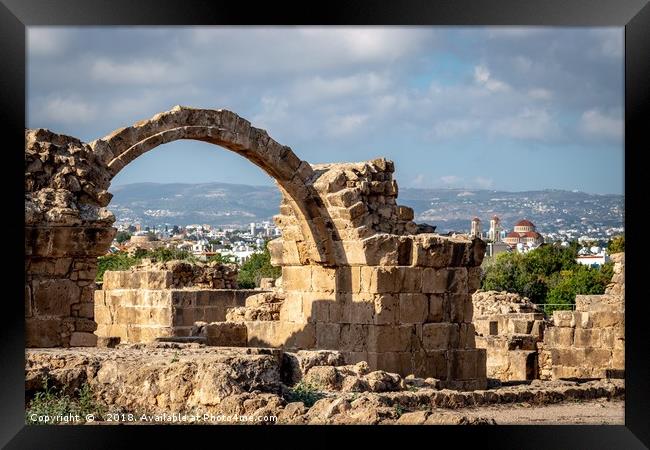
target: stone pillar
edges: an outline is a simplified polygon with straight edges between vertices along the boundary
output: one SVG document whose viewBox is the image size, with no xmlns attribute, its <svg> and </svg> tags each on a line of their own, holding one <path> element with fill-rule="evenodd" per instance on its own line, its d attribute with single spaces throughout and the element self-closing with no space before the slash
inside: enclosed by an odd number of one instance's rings
<svg viewBox="0 0 650 450">
<path fill-rule="evenodd" d="M 486 386 L 486 351 L 476 348 L 471 293 L 477 289 L 479 281 L 479 267 L 486 246 L 480 239 L 450 238 L 429 234 L 402 236 L 384 234 L 357 241 L 356 249 L 348 248 L 348 256 L 355 262 L 335 267 L 309 266 L 288 263 L 282 241 L 275 241 L 271 252 L 281 258 L 284 254 L 282 282 L 285 297 L 278 322 L 249 322 L 248 338 L 259 345 L 281 346 L 290 349 L 324 349 L 339 350 L 349 364 L 367 360 L 371 369 L 440 379 L 444 387 L 464 389 L 480 389 Z"/>
<path fill-rule="evenodd" d="M 75 226 L 44 226 L 26 226 L 25 259 L 25 303 L 26 347 L 94 346 L 96 343 L 93 299 L 98 256 L 105 254 L 115 234 L 115 229 L 111 227 Z"/>
</svg>

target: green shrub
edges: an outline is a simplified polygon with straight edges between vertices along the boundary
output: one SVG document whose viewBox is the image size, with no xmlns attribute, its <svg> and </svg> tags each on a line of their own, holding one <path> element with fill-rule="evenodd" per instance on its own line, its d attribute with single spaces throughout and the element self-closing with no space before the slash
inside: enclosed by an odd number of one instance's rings
<svg viewBox="0 0 650 450">
<path fill-rule="evenodd" d="M 52 418 L 59 416 L 78 416 L 81 422 L 69 422 L 72 423 L 78 423 L 85 422 L 91 414 L 94 420 L 102 420 L 102 416 L 106 413 L 107 408 L 93 397 L 89 384 L 84 383 L 81 388 L 75 390 L 75 395 L 71 396 L 65 393 L 66 386 L 59 390 L 50 385 L 47 376 L 43 384 L 43 390 L 37 392 L 31 400 L 27 403 L 25 413 L 25 420 L 27 424 L 46 424 L 33 419 L 34 417 L 45 416 Z M 49 424 L 55 424 L 58 422 L 49 422 Z"/>
<path fill-rule="evenodd" d="M 300 381 L 289 389 L 288 393 L 284 396 L 287 402 L 302 402 L 307 407 L 311 407 L 319 400 L 325 397 L 324 393 L 320 391 L 318 387 L 306 382 Z"/>
<path fill-rule="evenodd" d="M 263 253 L 258 253 L 252 254 L 250 258 L 240 267 L 237 280 L 239 288 L 252 288 L 259 286 L 261 278 L 270 278 L 277 279 L 281 274 L 281 268 L 272 266 L 271 264 L 270 253 L 268 249 L 268 245 L 265 245 Z"/>
</svg>

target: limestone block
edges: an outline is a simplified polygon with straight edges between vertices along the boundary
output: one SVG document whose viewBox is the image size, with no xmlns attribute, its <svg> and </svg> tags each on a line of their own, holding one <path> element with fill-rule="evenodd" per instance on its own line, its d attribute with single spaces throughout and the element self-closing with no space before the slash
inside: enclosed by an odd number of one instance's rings
<svg viewBox="0 0 650 450">
<path fill-rule="evenodd" d="M 285 298 L 280 309 L 280 320 L 287 322 L 302 322 L 307 318 L 303 316 L 302 308 L 303 300 L 299 293 L 293 293 Z"/>
<path fill-rule="evenodd" d="M 555 310 L 557 311 L 553 311 L 553 322 L 556 327 L 571 327 L 575 325 L 574 315 L 572 311 L 561 311 Z"/>
<path fill-rule="evenodd" d="M 74 320 L 74 331 L 87 332 L 91 333 L 95 331 L 97 327 L 97 323 L 93 320 L 88 319 L 84 318 L 78 318 Z"/>
<path fill-rule="evenodd" d="M 182 290 L 178 289 L 176 290 L 172 290 L 172 305 L 184 308 L 187 308 L 196 306 L 197 291 L 189 290 Z"/>
<path fill-rule="evenodd" d="M 361 268 L 361 278 L 362 292 L 379 293 L 388 293 L 399 292 L 399 268 L 395 266 L 380 267 L 366 266 Z"/>
<path fill-rule="evenodd" d="M 95 303 L 94 308 L 94 319 L 97 323 L 102 324 L 111 324 L 113 320 L 113 314 L 110 308 L 99 303 Z"/>
<path fill-rule="evenodd" d="M 429 314 L 429 298 L 424 294 L 401 293 L 403 294 L 399 294 L 399 322 L 405 324 L 411 323 L 413 324 L 426 322 Z"/>
<path fill-rule="evenodd" d="M 575 311 L 573 314 L 575 326 L 578 328 L 584 328 L 582 329 L 592 328 L 592 324 L 590 318 L 590 312 L 585 312 Z"/>
<path fill-rule="evenodd" d="M 65 279 L 54 279 L 50 280 L 34 281 L 32 285 L 35 315 L 43 315 L 63 317 L 70 316 L 70 305 L 79 301 L 80 297 L 80 290 L 75 282 Z"/>
<path fill-rule="evenodd" d="M 457 268 L 447 269 L 448 273 L 448 286 L 447 288 L 450 293 L 468 293 L 468 273 L 465 267 Z"/>
<path fill-rule="evenodd" d="M 226 322 L 213 322 L 205 325 L 206 335 L 206 345 L 211 346 L 222 346 L 245 347 L 247 344 L 248 338 L 246 325 L 242 323 Z"/>
<path fill-rule="evenodd" d="M 465 312 L 468 307 L 468 302 L 471 306 L 471 297 L 466 293 L 463 294 L 451 294 L 447 296 L 449 308 L 450 316 L 450 321 L 455 323 L 466 322 L 471 322 L 471 317 L 465 319 Z"/>
<path fill-rule="evenodd" d="M 344 313 L 343 322 L 348 323 L 370 324 L 374 323 L 375 303 L 373 294 L 365 293 L 361 293 L 359 294 L 352 294 L 351 301 L 346 303 L 344 306 Z"/>
<path fill-rule="evenodd" d="M 587 329 L 576 328 L 574 334 L 574 343 L 575 347 L 601 347 L 601 330 L 597 328 Z"/>
<path fill-rule="evenodd" d="M 145 287 L 149 289 L 165 289 L 171 287 L 173 282 L 172 277 L 172 271 L 148 271 L 143 273 L 143 278 L 146 278 L 146 283 L 143 279 L 141 282 L 141 287 Z"/>
<path fill-rule="evenodd" d="M 97 342 L 97 337 L 95 334 L 88 332 L 72 332 L 70 339 L 70 347 L 92 347 L 96 346 Z"/>
<path fill-rule="evenodd" d="M 320 349 L 338 349 L 340 345 L 341 333 L 341 325 L 334 323 L 316 323 L 316 346 Z"/>
<path fill-rule="evenodd" d="M 367 325 L 357 324 L 341 324 L 340 350 L 348 352 L 366 352 L 368 349 L 368 335 L 369 333 Z"/>
<path fill-rule="evenodd" d="M 55 318 L 42 319 L 38 318 L 27 318 L 25 321 L 25 329 L 26 347 L 56 347 L 61 346 L 63 342 L 61 337 L 62 325 L 61 319 Z"/>
<path fill-rule="evenodd" d="M 310 292 L 301 294 L 302 298 L 302 319 L 311 322 L 335 322 L 338 320 L 330 320 L 330 305 L 337 301 L 335 293 L 323 292 Z"/>
<path fill-rule="evenodd" d="M 587 367 L 602 368 L 610 366 L 612 357 L 612 349 L 607 349 L 587 347 L 583 349 L 575 349 L 578 358 L 583 358 L 582 361 L 578 360 L 576 365 L 582 365 Z"/>
<path fill-rule="evenodd" d="M 526 320 L 522 320 L 514 319 L 508 321 L 508 333 L 515 334 L 531 334 L 533 322 Z"/>
<path fill-rule="evenodd" d="M 468 293 L 472 293 L 480 288 L 481 280 L 481 267 L 471 267 L 467 269 L 468 275 L 467 283 L 468 289 Z"/>
<path fill-rule="evenodd" d="M 593 312 L 590 312 L 590 318 L 592 327 L 597 328 L 603 328 L 607 327 L 620 326 L 624 327 L 625 319 L 624 312 L 620 311 L 597 311 Z"/>
<path fill-rule="evenodd" d="M 457 324 L 443 323 L 425 323 L 422 327 L 422 345 L 427 350 L 438 350 L 457 347 L 459 335 Z"/>
<path fill-rule="evenodd" d="M 477 378 L 479 374 L 479 365 L 483 365 L 484 360 L 481 353 L 486 351 L 482 349 L 463 350 L 455 349 L 449 351 L 450 377 L 453 380 L 464 380 Z"/>
<path fill-rule="evenodd" d="M 422 292 L 422 283 L 423 269 L 419 267 L 413 267 L 406 266 L 402 267 L 399 267 L 401 283 L 401 287 L 400 292 L 405 293 L 418 293 Z"/>
<path fill-rule="evenodd" d="M 399 312 L 400 306 L 398 294 L 374 294 L 374 324 L 388 324 L 397 323 L 399 319 Z"/>
<path fill-rule="evenodd" d="M 292 349 L 313 349 L 316 345 L 316 328 L 314 323 L 294 323 L 284 324 L 280 321 L 281 332 L 280 330 L 281 335 L 285 337 L 283 346 Z"/>
<path fill-rule="evenodd" d="M 282 268 L 283 290 L 288 291 L 294 290 L 301 291 L 307 291 L 311 290 L 312 281 L 311 279 L 312 271 L 310 266 L 284 266 Z"/>
<path fill-rule="evenodd" d="M 336 291 L 336 269 L 331 268 L 327 268 L 319 266 L 312 266 L 311 280 L 312 284 L 311 289 L 318 292 L 332 292 Z"/>
<path fill-rule="evenodd" d="M 562 327 L 554 326 L 546 329 L 545 334 L 544 342 L 546 346 L 553 347 L 569 347 L 573 346 L 574 333 L 574 329 L 569 327 Z"/>
<path fill-rule="evenodd" d="M 245 323 L 247 330 L 248 342 L 248 346 L 255 347 L 281 347 L 285 342 L 286 336 L 280 335 L 281 327 L 281 323 L 278 321 L 246 321 Z"/>
<path fill-rule="evenodd" d="M 343 266 L 336 269 L 336 291 L 344 293 L 359 293 L 361 290 L 361 268 L 357 266 Z"/>
<path fill-rule="evenodd" d="M 459 348 L 467 349 L 470 348 L 475 348 L 476 346 L 475 336 L 476 332 L 474 325 L 470 323 L 460 323 L 459 326 Z"/>
<path fill-rule="evenodd" d="M 428 311 L 427 322 L 440 322 L 448 320 L 449 312 L 448 307 L 448 303 L 444 294 L 431 294 L 427 297 L 429 298 L 429 306 Z"/>
<path fill-rule="evenodd" d="M 442 269 L 424 268 L 422 276 L 422 293 L 435 293 L 439 294 L 447 292 L 449 273 L 447 269 Z"/>
<path fill-rule="evenodd" d="M 368 327 L 368 352 L 397 352 L 410 350 L 412 344 L 412 340 L 415 336 L 415 327 L 411 325 L 373 325 Z"/>
</svg>

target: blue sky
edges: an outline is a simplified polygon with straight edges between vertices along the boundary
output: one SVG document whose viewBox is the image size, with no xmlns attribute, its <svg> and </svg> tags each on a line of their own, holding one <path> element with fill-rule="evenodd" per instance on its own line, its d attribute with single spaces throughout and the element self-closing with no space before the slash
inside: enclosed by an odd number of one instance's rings
<svg viewBox="0 0 650 450">
<path fill-rule="evenodd" d="M 42 127 L 90 141 L 177 105 L 232 110 L 258 126 L 309 162 L 359 161 L 385 156 L 395 161 L 397 182 L 404 187 L 484 188 L 516 191 L 549 188 L 601 193 L 623 193 L 624 150 L 623 137 L 624 83 L 623 28 L 458 27 L 28 27 L 28 128 Z M 135 160 L 116 177 L 114 184 L 148 181 L 167 182 L 222 182 L 269 185 L 273 181 L 251 162 L 220 148 L 200 142 L 179 141 L 162 146 Z"/>
</svg>

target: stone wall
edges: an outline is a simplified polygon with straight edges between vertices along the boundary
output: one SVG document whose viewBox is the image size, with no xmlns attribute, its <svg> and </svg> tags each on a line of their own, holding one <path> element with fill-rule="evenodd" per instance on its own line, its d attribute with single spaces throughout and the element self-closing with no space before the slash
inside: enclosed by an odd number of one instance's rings
<svg viewBox="0 0 650 450">
<path fill-rule="evenodd" d="M 114 219 L 104 208 L 110 200 L 109 187 L 112 177 L 137 157 L 159 145 L 179 139 L 195 139 L 222 146 L 245 157 L 275 179 L 283 197 L 276 220 L 283 236 L 270 244 L 273 263 L 282 267 L 282 300 L 277 320 L 247 320 L 249 344 L 300 349 L 341 349 L 349 363 L 367 359 L 370 367 L 439 378 L 450 387 L 479 388 L 485 385 L 485 350 L 475 348 L 471 295 L 478 287 L 480 266 L 485 250 L 485 242 L 467 237 L 443 237 L 426 231 L 413 222 L 413 209 L 397 204 L 398 189 L 392 162 L 382 158 L 358 163 L 312 165 L 296 156 L 291 149 L 276 142 L 265 132 L 230 111 L 193 109 L 180 106 L 86 144 L 74 138 L 54 134 L 46 130 L 28 130 L 26 150 L 26 228 L 31 240 L 27 252 L 27 313 L 50 319 L 50 303 L 58 303 L 58 287 L 39 283 L 43 280 L 61 280 L 65 285 L 67 308 L 57 310 L 59 320 L 74 323 L 72 330 L 81 332 L 72 305 L 78 303 L 73 283 L 81 292 L 94 274 L 96 268 L 89 266 L 83 281 L 73 278 L 73 272 L 59 272 L 55 265 L 69 258 L 87 262 L 106 251 L 115 231 L 111 226 Z M 60 227 L 95 227 L 85 240 L 49 241 L 34 234 L 29 228 L 43 229 L 44 236 Z M 33 346 L 74 345 L 63 331 L 57 329 L 58 339 L 48 340 L 42 328 L 31 326 Z M 32 255 L 42 255 L 53 258 L 41 274 L 34 270 Z M 110 307 L 100 303 L 110 291 L 110 280 L 104 294 L 98 294 L 98 307 Z M 128 296 L 132 305 L 152 299 L 151 295 L 136 299 Z M 85 294 L 84 303 L 92 303 L 92 286 Z M 137 314 L 125 312 L 127 321 L 139 320 Z M 151 292 L 148 277 L 144 287 L 131 288 Z M 38 286 L 41 298 L 40 309 L 35 308 Z M 173 290 L 174 274 L 169 282 L 163 290 Z M 174 295 L 193 294 L 168 294 L 172 307 Z M 101 312 L 114 319 L 109 309 Z"/>
<path fill-rule="evenodd" d="M 476 343 L 477 348 L 485 348 L 487 352 L 486 368 L 487 376 L 503 381 L 530 380 L 538 378 L 539 373 L 538 368 L 537 343 L 543 339 L 545 326 L 545 316 L 529 299 L 513 293 L 490 291 L 477 291 L 472 297 L 474 308 L 474 324 L 477 332 Z"/>
<path fill-rule="evenodd" d="M 553 311 L 553 326 L 546 330 L 543 345 L 540 345 L 539 363 L 541 371 L 540 375 L 542 379 L 583 378 L 622 378 L 624 374 L 625 327 L 624 270 L 624 253 L 612 255 L 614 263 L 614 276 L 604 295 L 576 295 L 576 311 Z"/>
<path fill-rule="evenodd" d="M 480 274 L 478 268 L 482 259 L 485 244 L 479 240 L 471 241 L 464 237 L 450 238 L 430 234 L 404 235 L 375 234 L 371 237 L 350 242 L 356 247 L 347 252 L 350 262 L 347 266 L 331 267 L 288 265 L 286 259 L 282 259 L 283 300 L 277 321 L 247 321 L 249 345 L 282 347 L 290 349 L 333 349 L 341 351 L 347 364 L 367 361 L 372 371 L 378 368 L 404 375 L 429 376 L 441 379 L 450 386 L 481 388 L 485 383 L 485 351 L 475 349 L 471 294 L 478 286 Z M 272 251 L 273 261 L 277 262 L 277 248 Z"/>
<path fill-rule="evenodd" d="M 227 265 L 213 264 L 193 264 L 177 261 L 170 262 L 138 266 L 126 271 L 105 271 L 102 289 L 95 291 L 94 316 L 97 326 L 96 334 L 100 337 L 119 337 L 122 343 L 152 342 L 157 338 L 190 336 L 192 328 L 196 322 L 214 322 L 225 321 L 227 309 L 245 305 L 247 296 L 259 294 L 260 290 L 229 289 L 236 284 L 236 269 Z"/>
</svg>

